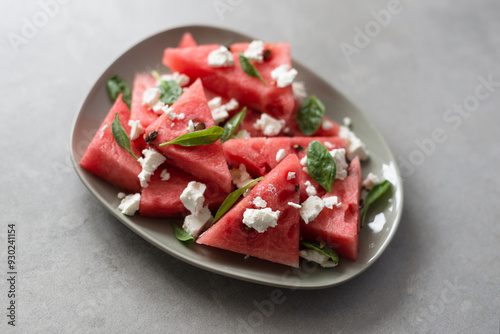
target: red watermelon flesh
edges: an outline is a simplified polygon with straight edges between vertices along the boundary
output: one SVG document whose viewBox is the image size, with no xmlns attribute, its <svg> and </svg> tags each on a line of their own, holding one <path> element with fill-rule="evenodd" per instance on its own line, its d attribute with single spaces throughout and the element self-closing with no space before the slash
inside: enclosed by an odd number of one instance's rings
<svg viewBox="0 0 500 334">
<path fill-rule="evenodd" d="M 278 88 L 273 81 L 270 74 L 277 66 L 285 64 L 291 65 L 290 48 L 289 43 L 265 43 L 265 48 L 271 51 L 271 57 L 262 63 L 254 63 L 255 67 L 267 83 L 265 86 L 259 79 L 250 76 L 242 70 L 239 61 L 239 51 L 244 52 L 250 43 L 239 43 L 231 46 L 231 50 L 234 60 L 234 66 L 219 68 L 211 67 L 208 63 L 208 54 L 221 46 L 215 44 L 184 48 L 167 48 L 164 53 L 163 63 L 173 71 L 183 73 L 189 76 L 191 80 L 201 78 L 205 87 L 219 95 L 238 100 L 241 104 L 260 111 L 265 112 L 279 118 L 288 119 L 294 109 L 294 98 L 291 85 L 283 88 Z"/>
<path fill-rule="evenodd" d="M 359 199 L 362 179 L 359 159 L 357 156 L 351 163 L 349 170 L 349 175 L 343 180 L 335 180 L 331 193 L 324 196 L 325 197 L 335 195 L 342 204 L 341 208 L 323 209 L 317 218 L 307 224 L 301 221 L 301 234 L 304 240 L 311 240 L 324 241 L 340 255 L 353 260 L 357 260 L 358 248 L 359 216 Z"/>
<path fill-rule="evenodd" d="M 165 114 L 161 116 L 146 129 L 145 136 L 153 131 L 157 131 L 158 135 L 152 144 L 156 149 L 167 157 L 169 162 L 178 167 L 206 182 L 218 185 L 221 190 L 227 193 L 231 192 L 232 184 L 230 173 L 225 159 L 220 141 L 207 145 L 185 147 L 178 145 L 173 145 L 159 146 L 159 144 L 167 142 L 187 133 L 189 119 L 195 122 L 202 122 L 209 128 L 215 125 L 209 109 L 201 81 L 197 79 L 179 98 L 172 106 L 176 115 L 184 114 L 184 119 L 178 119 L 172 120 Z"/>
<path fill-rule="evenodd" d="M 194 181 L 202 182 L 197 178 L 173 166 L 165 166 L 157 169 L 152 177 L 147 187 L 142 190 L 139 209 L 141 216 L 149 217 L 162 218 L 186 216 L 189 212 L 181 201 L 180 197 L 182 193 L 187 186 L 189 182 Z M 205 199 L 204 205 L 208 205 L 211 210 L 217 209 L 227 196 L 227 193 L 221 192 L 216 186 L 206 183 L 207 188 L 204 193 Z M 161 174 L 165 168 L 171 177 L 165 181 L 161 179 Z"/>
<path fill-rule="evenodd" d="M 113 136 L 111 129 L 111 125 L 117 112 L 120 118 L 120 121 L 126 132 L 130 133 L 130 127 L 128 123 L 130 115 L 127 105 L 123 102 L 120 94 L 85 152 L 80 162 L 82 167 L 112 184 L 130 193 L 135 193 L 140 192 L 141 188 L 138 176 L 142 169 L 138 161 L 131 156 L 127 151 L 118 145 Z M 137 157 L 141 156 L 137 143 L 131 142 L 131 149 Z M 107 127 L 105 131 L 101 130 Z"/>
<path fill-rule="evenodd" d="M 190 47 L 197 46 L 197 44 L 192 35 L 188 32 L 185 32 L 179 44 L 179 48 L 185 48 Z"/>
<path fill-rule="evenodd" d="M 159 117 L 149 106 L 143 104 L 143 97 L 145 90 L 151 88 L 156 87 L 156 80 L 153 76 L 148 73 L 136 73 L 133 86 L 133 92 L 131 106 L 131 112 L 130 119 L 135 120 L 139 120 L 144 128 L 147 127 Z"/>
<path fill-rule="evenodd" d="M 253 188 L 251 192 L 229 211 L 216 223 L 197 239 L 197 243 L 220 248 L 274 262 L 297 267 L 299 263 L 299 210 L 288 205 L 288 202 L 299 203 L 299 197 L 294 187 L 298 184 L 298 179 L 287 180 L 288 172 L 294 172 L 298 174 L 300 167 L 298 159 L 295 155 L 291 155 L 285 159 L 261 181 Z M 265 232 L 260 233 L 253 229 L 249 229 L 242 223 L 244 213 L 247 208 L 258 209 L 253 203 L 254 199 L 259 196 L 267 202 L 267 207 L 275 211 L 280 210 L 277 226 L 268 228 Z"/>
</svg>

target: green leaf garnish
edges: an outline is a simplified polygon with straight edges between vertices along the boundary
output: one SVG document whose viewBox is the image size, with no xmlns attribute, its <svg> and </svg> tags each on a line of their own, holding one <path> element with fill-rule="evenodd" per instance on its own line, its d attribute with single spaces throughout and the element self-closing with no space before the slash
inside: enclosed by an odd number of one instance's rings
<svg viewBox="0 0 500 334">
<path fill-rule="evenodd" d="M 299 127 L 301 131 L 304 135 L 309 136 L 313 135 L 319 128 L 322 122 L 325 112 L 325 108 L 323 104 L 316 96 L 312 95 L 305 100 L 300 106 L 297 112 L 296 119 Z"/>
<path fill-rule="evenodd" d="M 245 73 L 252 77 L 258 78 L 260 81 L 266 85 L 266 83 L 255 67 L 252 64 L 240 51 L 239 53 L 239 59 L 241 67 Z"/>
<path fill-rule="evenodd" d="M 305 247 L 311 249 L 312 249 L 326 256 L 331 259 L 334 264 L 338 264 L 339 260 L 339 257 L 337 253 L 331 248 L 327 245 L 321 247 L 320 243 L 316 241 L 301 241 L 300 244 Z"/>
<path fill-rule="evenodd" d="M 370 206 L 374 203 L 386 193 L 391 189 L 392 184 L 387 180 L 385 180 L 385 181 L 373 187 L 369 192 L 366 197 L 364 201 L 364 205 L 362 214 L 361 223 L 361 227 L 363 227 L 365 222 L 366 215 L 368 211 Z"/>
<path fill-rule="evenodd" d="M 118 145 L 124 149 L 129 153 L 137 160 L 139 158 L 132 152 L 131 147 L 130 140 L 127 134 L 120 121 L 120 119 L 118 113 L 116 113 L 113 121 L 111 125 L 111 128 L 113 136 Z"/>
<path fill-rule="evenodd" d="M 163 146 L 167 145 L 174 144 L 182 146 L 191 146 L 208 145 L 213 143 L 217 141 L 222 135 L 225 130 L 221 127 L 217 126 L 213 126 L 207 129 L 185 134 L 178 137 L 168 142 L 162 143 L 158 146 Z"/>
<path fill-rule="evenodd" d="M 180 241 L 182 242 L 191 243 L 195 241 L 195 238 L 190 234 L 181 228 L 176 224 L 175 223 L 171 223 L 174 229 L 174 233 L 176 238 Z"/>
<path fill-rule="evenodd" d="M 334 182 L 336 174 L 336 165 L 334 159 L 326 147 L 318 141 L 314 140 L 308 145 L 307 152 L 307 170 L 310 176 L 316 181 L 329 193 L 331 192 L 332 186 Z"/>
<path fill-rule="evenodd" d="M 223 143 L 231 138 L 234 134 L 242 121 L 246 115 L 247 107 L 245 106 L 240 112 L 235 115 L 228 121 L 226 123 L 224 126 L 224 132 L 220 138 L 222 143 Z"/>
<path fill-rule="evenodd" d="M 153 70 L 151 73 L 156 79 L 160 81 L 160 85 L 157 87 L 160 91 L 160 100 L 166 104 L 169 105 L 173 104 L 180 96 L 182 93 L 182 89 L 178 83 L 174 80 L 169 80 L 167 81 L 161 80 L 161 78 L 157 71 Z"/>
<path fill-rule="evenodd" d="M 263 176 L 254 180 L 243 187 L 236 190 L 227 196 L 226 198 L 219 208 L 216 214 L 212 223 L 212 224 L 219 220 L 227 211 L 229 211 L 239 198 L 248 188 L 252 187 L 257 183 L 264 178 Z"/>
<path fill-rule="evenodd" d="M 116 102 L 115 101 L 121 92 L 122 96 L 123 103 L 126 103 L 130 110 L 131 102 L 131 92 L 130 88 L 126 82 L 122 78 L 117 75 L 114 75 L 108 79 L 106 83 L 106 87 L 109 97 L 112 102 Z"/>
</svg>

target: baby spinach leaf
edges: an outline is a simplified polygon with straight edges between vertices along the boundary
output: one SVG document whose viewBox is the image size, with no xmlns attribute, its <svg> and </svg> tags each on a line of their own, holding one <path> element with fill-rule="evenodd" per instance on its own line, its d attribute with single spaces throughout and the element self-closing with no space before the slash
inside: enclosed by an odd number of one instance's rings
<svg viewBox="0 0 500 334">
<path fill-rule="evenodd" d="M 127 134 L 120 121 L 120 119 L 118 113 L 116 113 L 115 118 L 112 123 L 111 126 L 112 133 L 115 140 L 118 144 L 118 145 L 124 149 L 128 152 L 137 160 L 138 158 L 132 151 L 131 149 L 130 140 Z"/>
<path fill-rule="evenodd" d="M 362 214 L 361 223 L 361 227 L 363 227 L 365 222 L 366 215 L 369 210 L 370 206 L 374 203 L 386 193 L 391 189 L 392 184 L 387 180 L 385 180 L 385 181 L 373 187 L 369 192 L 366 197 L 364 201 L 364 205 Z"/>
<path fill-rule="evenodd" d="M 160 91 L 160 100 L 166 104 L 169 105 L 173 104 L 180 96 L 182 93 L 182 89 L 178 83 L 174 80 L 166 80 L 168 81 L 161 80 L 161 78 L 157 71 L 151 71 L 152 75 L 159 81 L 160 81 L 160 85 L 157 87 Z"/>
<path fill-rule="evenodd" d="M 213 126 L 208 129 L 187 133 L 176 138 L 168 142 L 162 143 L 158 146 L 163 146 L 167 145 L 174 144 L 182 146 L 191 146 L 208 145 L 213 143 L 217 141 L 222 135 L 225 130 L 221 127 L 217 126 Z"/>
<path fill-rule="evenodd" d="M 231 138 L 234 134 L 239 126 L 241 122 L 244 118 L 245 117 L 247 108 L 245 106 L 242 111 L 241 111 L 235 115 L 228 121 L 226 123 L 224 126 L 224 132 L 221 137 L 221 142 L 223 143 Z"/>
<path fill-rule="evenodd" d="M 311 249 L 312 249 L 326 256 L 331 259 L 333 263 L 338 264 L 339 260 L 339 257 L 337 253 L 331 248 L 327 245 L 321 247 L 320 243 L 316 241 L 301 241 L 300 244 L 305 247 Z"/>
<path fill-rule="evenodd" d="M 126 82 L 122 78 L 117 75 L 114 75 L 108 79 L 106 83 L 106 88 L 110 99 L 113 103 L 116 100 L 120 93 L 122 94 L 122 99 L 124 103 L 126 103 L 130 110 L 131 102 L 131 92 L 130 88 Z"/>
<path fill-rule="evenodd" d="M 319 128 L 323 120 L 325 109 L 323 104 L 316 96 L 312 95 L 305 100 L 301 105 L 298 110 L 296 115 L 296 119 L 299 127 L 301 131 L 304 135 L 309 136 L 313 135 Z"/>
<path fill-rule="evenodd" d="M 262 77 L 257 70 L 247 58 L 240 52 L 239 55 L 239 60 L 241 67 L 245 73 L 252 77 L 258 78 L 262 83 L 266 85 L 266 83 Z"/>
<path fill-rule="evenodd" d="M 177 239 L 182 242 L 191 243 L 195 241 L 195 238 L 190 234 L 176 224 L 175 223 L 171 223 L 174 229 L 174 234 Z"/>
<path fill-rule="evenodd" d="M 330 193 L 335 179 L 336 173 L 336 165 L 334 159 L 326 147 L 318 141 L 314 140 L 308 145 L 307 152 L 307 170 L 310 176 L 322 186 L 326 191 Z"/>
</svg>

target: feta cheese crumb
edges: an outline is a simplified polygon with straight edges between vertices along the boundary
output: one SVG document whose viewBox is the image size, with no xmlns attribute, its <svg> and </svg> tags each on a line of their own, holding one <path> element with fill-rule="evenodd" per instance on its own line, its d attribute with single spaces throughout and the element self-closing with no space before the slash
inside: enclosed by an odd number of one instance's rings
<svg viewBox="0 0 500 334">
<path fill-rule="evenodd" d="M 132 140 L 134 140 L 138 138 L 139 136 L 145 132 L 145 130 L 142 126 L 139 120 L 129 120 L 128 125 L 131 126 L 130 134 L 129 138 Z"/>
<path fill-rule="evenodd" d="M 221 106 L 222 97 L 215 97 L 208 101 L 208 105 L 211 110 Z"/>
<path fill-rule="evenodd" d="M 259 196 L 254 199 L 253 203 L 256 207 L 265 208 L 267 207 L 267 202 L 264 200 Z"/>
<path fill-rule="evenodd" d="M 188 130 L 189 132 L 193 132 L 195 131 L 194 124 L 192 120 L 189 120 L 188 123 Z"/>
<path fill-rule="evenodd" d="M 181 201 L 184 205 L 191 213 L 196 214 L 203 208 L 203 204 L 205 199 L 204 197 L 204 193 L 207 188 L 205 184 L 195 181 L 190 181 L 187 186 L 182 193 L 180 197 Z"/>
<path fill-rule="evenodd" d="M 222 100 L 221 97 L 216 97 L 207 102 L 211 110 L 212 116 L 214 118 L 214 122 L 217 124 L 221 123 L 229 117 L 229 113 L 228 112 L 236 109 L 240 106 L 236 99 L 233 98 L 225 104 L 223 106 L 221 103 Z"/>
<path fill-rule="evenodd" d="M 290 66 L 286 64 L 277 67 L 273 70 L 271 72 L 271 77 L 276 81 L 277 87 L 285 87 L 291 84 L 295 78 L 298 72 L 294 69 L 295 68 L 290 69 Z"/>
<path fill-rule="evenodd" d="M 299 209 L 302 207 L 301 205 L 293 202 L 288 202 L 287 204 L 292 207 Z"/>
<path fill-rule="evenodd" d="M 208 207 L 206 206 L 200 209 L 198 213 L 192 213 L 184 218 L 184 222 L 182 227 L 185 231 L 191 235 L 196 238 L 212 219 L 212 215 Z"/>
<path fill-rule="evenodd" d="M 301 101 L 305 99 L 307 97 L 307 93 L 304 82 L 294 82 L 292 83 L 292 87 L 293 93 L 295 98 Z"/>
<path fill-rule="evenodd" d="M 208 64 L 213 67 L 224 67 L 233 66 L 234 64 L 234 59 L 231 53 L 226 47 L 221 45 L 219 48 L 211 52 L 208 57 Z"/>
<path fill-rule="evenodd" d="M 251 137 L 250 133 L 246 130 L 242 130 L 238 132 L 234 137 L 235 138 L 251 138 Z"/>
<path fill-rule="evenodd" d="M 284 126 L 285 126 L 285 120 L 279 120 L 265 113 L 263 113 L 259 119 L 254 123 L 253 127 L 258 130 L 261 130 L 265 136 L 275 136 L 279 134 Z"/>
<path fill-rule="evenodd" d="M 331 209 L 333 209 L 333 206 L 336 206 L 336 208 L 340 208 L 342 204 L 338 202 L 338 197 L 336 196 L 331 196 L 329 197 L 324 197 L 323 200 L 324 203 L 326 208 Z"/>
<path fill-rule="evenodd" d="M 350 127 L 350 126 L 352 122 L 350 118 L 348 117 L 344 117 L 343 119 L 343 123 L 345 127 Z"/>
<path fill-rule="evenodd" d="M 273 227 L 277 226 L 277 221 L 280 215 L 280 211 L 272 211 L 271 208 L 265 208 L 263 209 L 246 209 L 244 213 L 243 222 L 247 227 L 254 228 L 257 232 L 261 233 L 265 232 L 269 227 Z"/>
<path fill-rule="evenodd" d="M 239 188 L 241 188 L 245 186 L 253 180 L 249 173 L 247 173 L 245 164 L 240 164 L 238 168 L 234 168 L 230 170 L 230 172 L 232 179 L 233 183 Z"/>
<path fill-rule="evenodd" d="M 295 178 L 296 177 L 296 173 L 294 172 L 289 172 L 287 175 L 287 180 L 290 180 Z"/>
<path fill-rule="evenodd" d="M 319 264 L 323 267 L 334 267 L 338 265 L 332 261 L 331 261 L 329 257 L 313 249 L 304 249 L 299 252 L 299 256 L 307 260 L 307 261 L 314 262 Z"/>
<path fill-rule="evenodd" d="M 122 199 L 127 195 L 123 192 L 119 192 L 117 195 L 118 199 Z"/>
<path fill-rule="evenodd" d="M 325 204 L 322 199 L 316 196 L 310 196 L 307 200 L 303 202 L 300 211 L 300 215 L 306 224 L 315 219 L 323 209 L 325 205 Z"/>
<path fill-rule="evenodd" d="M 306 187 L 306 192 L 308 196 L 313 196 L 317 195 L 317 191 L 315 187 L 312 185 L 310 181 L 307 181 L 304 183 Z"/>
<path fill-rule="evenodd" d="M 345 158 L 346 154 L 346 152 L 344 148 L 340 148 L 342 149 L 334 149 L 330 151 L 330 153 L 334 159 L 335 160 L 336 168 L 336 175 L 335 179 L 344 180 L 348 173 L 348 165 Z"/>
<path fill-rule="evenodd" d="M 368 152 L 364 143 L 346 126 L 340 126 L 339 137 L 347 139 L 347 159 L 351 160 L 358 156 L 360 160 L 365 161 L 368 157 Z"/>
<path fill-rule="evenodd" d="M 156 85 L 158 86 L 162 83 L 159 81 L 174 81 L 178 83 L 181 87 L 188 85 L 190 81 L 189 77 L 187 75 L 176 72 L 169 74 L 161 75 L 160 80 L 158 80 L 157 79 Z"/>
<path fill-rule="evenodd" d="M 331 129 L 333 126 L 333 124 L 328 120 L 324 119 L 322 122 L 322 129 L 326 131 Z"/>
<path fill-rule="evenodd" d="M 166 170 L 168 169 L 163 169 L 160 175 L 162 181 L 168 181 L 170 178 L 170 173 Z"/>
<path fill-rule="evenodd" d="M 155 88 L 150 88 L 146 90 L 145 91 L 143 95 L 143 105 L 148 105 L 146 106 L 152 107 L 158 100 L 160 96 L 160 91 L 158 88 L 154 87 Z"/>
<path fill-rule="evenodd" d="M 149 148 L 142 151 L 143 157 L 139 158 L 138 161 L 142 167 L 142 171 L 138 176 L 142 187 L 147 187 L 151 177 L 154 173 L 157 168 L 167 159 L 167 158 L 153 148 Z"/>
<path fill-rule="evenodd" d="M 140 193 L 135 193 L 137 194 L 130 194 L 126 196 L 122 199 L 120 204 L 118 208 L 121 212 L 122 213 L 129 216 L 133 216 L 135 213 L 139 208 L 140 199 L 141 195 Z"/>
<path fill-rule="evenodd" d="M 286 154 L 285 149 L 279 149 L 276 155 L 276 161 L 279 162 L 285 158 Z"/>
<path fill-rule="evenodd" d="M 263 62 L 263 58 L 264 44 L 262 41 L 258 40 L 254 40 L 249 44 L 248 48 L 244 51 L 244 56 L 249 59 L 259 63 Z"/>
<path fill-rule="evenodd" d="M 160 101 L 157 101 L 152 107 L 152 109 L 156 114 L 161 115 L 163 112 L 162 108 L 166 106 L 164 102 Z"/>
<path fill-rule="evenodd" d="M 371 190 L 374 186 L 379 184 L 385 181 L 385 178 L 382 176 L 378 176 L 370 172 L 365 179 L 362 184 L 364 188 L 368 189 L 366 190 Z"/>
</svg>

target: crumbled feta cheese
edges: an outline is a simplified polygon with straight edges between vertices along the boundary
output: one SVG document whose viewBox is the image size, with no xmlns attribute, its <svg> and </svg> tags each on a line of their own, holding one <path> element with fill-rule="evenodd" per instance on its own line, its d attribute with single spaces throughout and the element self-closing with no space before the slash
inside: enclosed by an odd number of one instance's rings
<svg viewBox="0 0 500 334">
<path fill-rule="evenodd" d="M 198 213 L 193 213 L 185 217 L 184 222 L 182 227 L 185 231 L 191 235 L 196 238 L 212 219 L 212 215 L 208 207 L 206 206 L 200 209 Z"/>
<path fill-rule="evenodd" d="M 102 138 L 106 130 L 107 130 L 109 126 L 107 124 L 105 125 L 101 128 L 100 138 Z"/>
<path fill-rule="evenodd" d="M 350 127 L 350 126 L 352 122 L 350 118 L 348 117 L 344 117 L 343 119 L 343 123 L 345 127 Z"/>
<path fill-rule="evenodd" d="M 229 117 L 229 114 L 226 109 L 222 106 L 211 110 L 211 113 L 215 123 L 217 125 L 224 121 L 225 120 Z"/>
<path fill-rule="evenodd" d="M 184 113 L 177 114 L 175 113 L 173 108 L 171 107 L 164 107 L 162 109 L 169 118 L 171 120 L 179 119 L 180 120 L 184 119 L 185 117 Z"/>
<path fill-rule="evenodd" d="M 333 209 L 333 206 L 336 206 L 336 208 L 340 208 L 342 204 L 338 202 L 338 197 L 336 196 L 331 196 L 329 197 L 324 197 L 323 200 L 324 203 L 326 208 L 331 209 Z"/>
<path fill-rule="evenodd" d="M 333 126 L 333 125 L 329 120 L 325 119 L 322 122 L 322 129 L 326 131 L 331 129 Z"/>
<path fill-rule="evenodd" d="M 290 69 L 290 66 L 286 64 L 279 66 L 273 70 L 271 72 L 271 77 L 276 81 L 277 87 L 285 87 L 291 84 L 295 78 L 297 74 L 297 72 L 294 68 Z"/>
<path fill-rule="evenodd" d="M 190 132 L 194 132 L 195 130 L 194 124 L 192 120 L 189 120 L 188 123 L 188 131 Z"/>
<path fill-rule="evenodd" d="M 118 199 L 122 199 L 127 195 L 123 192 L 119 192 L 117 195 Z"/>
<path fill-rule="evenodd" d="M 287 204 L 292 207 L 295 208 L 300 209 L 302 206 L 299 204 L 292 202 L 288 202 Z"/>
<path fill-rule="evenodd" d="M 142 167 L 142 172 L 138 175 L 142 187 L 147 187 L 151 177 L 154 173 L 157 168 L 167 159 L 167 158 L 153 148 L 149 148 L 142 151 L 143 157 L 139 158 L 138 161 Z"/>
<path fill-rule="evenodd" d="M 338 265 L 332 261 L 329 257 L 313 249 L 304 249 L 299 252 L 299 256 L 307 260 L 307 261 L 314 262 L 319 264 L 323 267 L 334 267 Z"/>
<path fill-rule="evenodd" d="M 238 132 L 234 137 L 235 138 L 251 138 L 251 137 L 250 133 L 246 130 L 242 130 Z"/>
<path fill-rule="evenodd" d="M 239 106 L 239 104 L 237 100 L 233 98 L 232 98 L 224 105 L 226 109 L 226 110 L 231 111 L 237 109 Z"/>
<path fill-rule="evenodd" d="M 231 53 L 226 47 L 221 45 L 219 48 L 211 52 L 208 57 L 208 64 L 213 67 L 222 67 L 233 66 L 234 64 L 234 59 Z"/>
<path fill-rule="evenodd" d="M 143 105 L 148 105 L 146 106 L 152 107 L 158 100 L 160 96 L 160 90 L 157 88 L 156 87 L 152 88 L 146 89 L 143 95 Z"/>
<path fill-rule="evenodd" d="M 335 179 L 344 180 L 348 173 L 348 165 L 345 158 L 346 154 L 346 152 L 344 148 L 340 148 L 342 149 L 334 149 L 330 151 L 330 153 L 334 159 L 335 160 L 336 168 L 336 175 Z"/>
<path fill-rule="evenodd" d="M 160 101 L 158 101 L 152 106 L 152 110 L 157 114 L 159 115 L 163 114 L 163 112 L 162 108 L 166 106 L 164 102 Z M 168 106 L 167 107 L 168 109 Z"/>
<path fill-rule="evenodd" d="M 276 161 L 279 162 L 285 158 L 286 154 L 285 149 L 279 149 L 276 155 Z"/>
<path fill-rule="evenodd" d="M 259 119 L 254 123 L 253 127 L 258 130 L 261 130 L 265 136 L 275 136 L 279 134 L 286 123 L 285 120 L 279 120 L 265 113 L 263 113 Z"/>
<path fill-rule="evenodd" d="M 259 63 L 263 62 L 264 43 L 262 41 L 258 40 L 254 40 L 249 44 L 248 48 L 244 51 L 244 56 L 249 59 Z"/>
<path fill-rule="evenodd" d="M 307 96 L 307 94 L 304 82 L 293 82 L 292 84 L 292 88 L 295 99 L 297 99 L 301 101 L 305 99 Z"/>
<path fill-rule="evenodd" d="M 330 149 L 330 150 L 334 148 L 334 145 L 330 142 L 324 142 L 324 146 L 328 148 L 326 149 Z"/>
<path fill-rule="evenodd" d="M 135 193 L 137 194 L 130 194 L 126 196 L 122 199 L 120 204 L 118 208 L 121 212 L 122 213 L 129 216 L 133 216 L 135 213 L 139 208 L 140 199 L 141 195 L 140 193 Z"/>
<path fill-rule="evenodd" d="M 215 97 L 208 101 L 208 105 L 211 110 L 221 106 L 222 98 L 220 97 Z"/>
<path fill-rule="evenodd" d="M 221 101 L 222 101 L 221 97 L 216 97 L 207 102 L 211 110 L 212 116 L 214 119 L 214 123 L 218 124 L 222 122 L 230 116 L 228 112 L 236 109 L 239 107 L 239 103 L 233 98 L 225 104 L 221 106 Z"/>
<path fill-rule="evenodd" d="M 322 199 L 316 196 L 310 196 L 307 200 L 303 202 L 300 211 L 300 215 L 306 224 L 315 219 L 323 209 L 325 205 Z"/>
<path fill-rule="evenodd" d="M 163 169 L 160 175 L 162 181 L 168 181 L 170 178 L 170 173 L 166 170 L 168 169 Z"/>
<path fill-rule="evenodd" d="M 307 181 L 304 183 L 306 187 L 306 192 L 308 196 L 313 196 L 317 195 L 317 191 L 315 187 L 312 185 L 310 181 Z"/>
<path fill-rule="evenodd" d="M 267 202 L 264 200 L 259 196 L 254 199 L 253 204 L 257 207 L 263 208 L 267 207 Z"/>
<path fill-rule="evenodd" d="M 145 130 L 142 126 L 139 120 L 129 120 L 128 124 L 131 128 L 130 133 L 130 139 L 133 140 L 137 139 L 139 136 L 145 132 Z"/>
<path fill-rule="evenodd" d="M 300 160 L 300 164 L 303 166 L 307 166 L 307 155 L 306 155 Z"/>
<path fill-rule="evenodd" d="M 181 87 L 188 85 L 190 81 L 189 77 L 187 75 L 178 73 L 179 72 L 174 72 L 173 74 L 169 74 L 161 75 L 160 80 L 158 80 L 157 79 L 156 85 L 158 86 L 162 83 L 159 81 L 174 81 L 178 83 Z"/>
<path fill-rule="evenodd" d="M 280 215 L 280 211 L 272 211 L 271 208 L 265 208 L 263 209 L 246 209 L 243 216 L 243 223 L 250 228 L 254 228 L 257 232 L 262 233 L 266 231 L 268 227 L 273 227 L 277 226 L 277 221 Z"/>
<path fill-rule="evenodd" d="M 202 209 L 205 198 L 204 197 L 204 193 L 207 188 L 205 184 L 195 181 L 191 181 L 183 191 L 180 197 L 181 201 L 184 205 L 191 213 L 196 214 Z"/>
<path fill-rule="evenodd" d="M 233 183 L 239 188 L 241 188 L 245 186 L 253 180 L 249 173 L 247 173 L 245 164 L 241 164 L 240 163 L 239 168 L 234 168 L 230 170 L 230 172 L 232 179 Z"/>
<path fill-rule="evenodd" d="M 368 152 L 365 145 L 349 128 L 345 126 L 340 126 L 339 137 L 347 139 L 347 159 L 351 160 L 358 156 L 360 160 L 365 161 L 368 157 Z"/>
<path fill-rule="evenodd" d="M 161 111 L 168 116 L 173 112 L 173 108 L 168 105 L 165 105 L 165 106 L 161 108 Z"/>
<path fill-rule="evenodd" d="M 370 172 L 362 183 L 364 188 L 368 189 L 366 190 L 371 190 L 374 186 L 379 184 L 385 181 L 385 178 L 382 176 L 378 176 Z"/>
<path fill-rule="evenodd" d="M 296 177 L 296 173 L 294 172 L 289 172 L 287 175 L 287 180 L 290 180 L 295 178 Z"/>
</svg>

